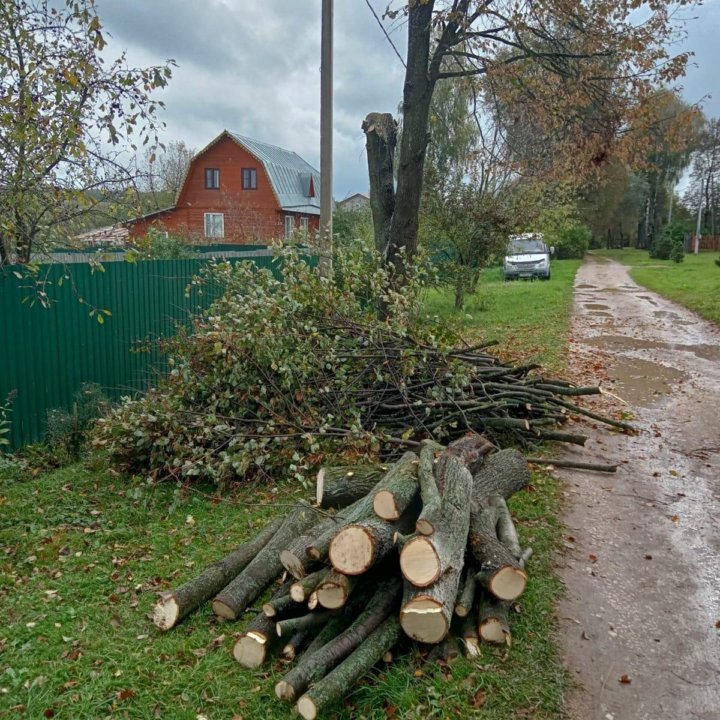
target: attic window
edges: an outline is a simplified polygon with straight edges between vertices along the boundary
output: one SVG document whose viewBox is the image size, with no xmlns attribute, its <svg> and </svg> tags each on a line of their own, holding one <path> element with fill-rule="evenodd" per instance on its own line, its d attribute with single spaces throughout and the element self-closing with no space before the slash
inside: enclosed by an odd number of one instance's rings
<svg viewBox="0 0 720 720">
<path fill-rule="evenodd" d="M 205 168 L 205 189 L 220 189 L 220 170 L 217 168 Z"/>
<path fill-rule="evenodd" d="M 242 190 L 257 190 L 257 170 L 254 168 L 242 168 Z"/>
</svg>

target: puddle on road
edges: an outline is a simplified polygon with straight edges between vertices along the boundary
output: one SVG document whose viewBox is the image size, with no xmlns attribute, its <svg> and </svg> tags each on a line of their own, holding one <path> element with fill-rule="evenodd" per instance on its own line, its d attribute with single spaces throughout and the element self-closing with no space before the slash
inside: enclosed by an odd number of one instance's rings
<svg viewBox="0 0 720 720">
<path fill-rule="evenodd" d="M 584 308 L 588 310 L 600 310 L 605 311 L 610 310 L 610 306 L 600 303 L 584 303 Z"/>
<path fill-rule="evenodd" d="M 589 345 L 618 351 L 650 349 L 669 350 L 685 352 L 690 352 L 700 358 L 712 361 L 720 361 L 720 345 L 699 344 L 695 345 L 668 343 L 619 335 L 600 335 L 591 338 L 587 338 L 584 342 Z"/>
<path fill-rule="evenodd" d="M 653 316 L 660 319 L 666 319 L 672 321 L 673 324 L 680 325 L 693 325 L 697 324 L 697 321 L 692 321 L 683 319 L 676 313 L 669 311 L 661 310 L 657 310 L 653 312 Z"/>
<path fill-rule="evenodd" d="M 652 298 L 646 295 L 638 295 L 639 300 L 640 299 L 645 300 L 654 306 L 657 306 L 657 302 Z"/>
<path fill-rule="evenodd" d="M 577 290 L 578 289 L 597 289 L 597 286 L 591 284 L 583 283 L 576 285 Z"/>
<path fill-rule="evenodd" d="M 619 358 L 617 366 L 608 369 L 608 375 L 614 383 L 613 392 L 633 406 L 649 407 L 661 396 L 668 394 L 672 391 L 672 383 L 683 377 L 683 373 L 676 369 L 653 362 L 634 358 Z"/>
<path fill-rule="evenodd" d="M 608 318 L 613 318 L 614 316 L 612 313 L 603 311 L 592 311 L 587 314 L 591 317 Z"/>
</svg>

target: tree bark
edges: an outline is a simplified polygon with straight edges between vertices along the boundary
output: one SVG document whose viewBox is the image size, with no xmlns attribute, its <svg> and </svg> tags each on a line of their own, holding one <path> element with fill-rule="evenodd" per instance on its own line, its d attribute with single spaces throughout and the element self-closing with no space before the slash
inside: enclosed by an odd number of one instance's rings
<svg viewBox="0 0 720 720">
<path fill-rule="evenodd" d="M 310 634 L 310 630 L 300 630 L 292 636 L 282 649 L 281 654 L 282 658 L 288 662 L 292 662 L 309 640 Z"/>
<path fill-rule="evenodd" d="M 282 620 L 276 623 L 275 627 L 278 637 L 286 636 L 290 637 L 300 630 L 309 630 L 324 625 L 332 615 L 332 611 L 322 610 L 323 611 L 312 612 L 299 617 Z"/>
<path fill-rule="evenodd" d="M 265 526 L 255 538 L 237 548 L 231 553 L 205 570 L 196 578 L 171 592 L 163 593 L 154 610 L 153 621 L 160 630 L 170 630 L 194 609 L 220 591 L 243 570 L 268 543 L 283 523 L 283 518 L 276 518 Z"/>
<path fill-rule="evenodd" d="M 455 614 L 459 617 L 464 618 L 471 614 L 475 602 L 476 590 L 476 580 L 475 576 L 477 571 L 475 567 L 470 563 L 466 562 L 455 608 Z"/>
<path fill-rule="evenodd" d="M 249 668 L 257 668 L 265 662 L 273 646 L 277 641 L 277 635 L 274 621 L 261 612 L 251 622 L 236 642 L 233 648 L 233 656 L 243 666 Z"/>
<path fill-rule="evenodd" d="M 505 449 L 487 456 L 483 464 L 474 474 L 473 480 L 474 484 L 473 497 L 477 500 L 481 500 L 490 495 L 498 494 L 507 499 L 512 495 L 528 486 L 531 480 L 531 476 L 527 462 L 520 452 L 514 449 Z"/>
<path fill-rule="evenodd" d="M 216 596 L 213 602 L 213 611 L 216 615 L 229 619 L 236 619 L 261 593 L 266 586 L 281 573 L 283 569 L 280 559 L 280 554 L 293 538 L 302 533 L 316 522 L 318 516 L 309 505 L 303 504 L 289 515 L 267 545 L 255 557 L 239 575 Z"/>
<path fill-rule="evenodd" d="M 276 685 L 275 692 L 280 699 L 292 702 L 308 688 L 310 684 L 318 681 L 356 649 L 363 644 L 382 622 L 394 612 L 400 591 L 401 585 L 399 578 L 391 578 L 382 582 L 369 602 L 367 607 L 349 627 L 311 655 L 306 654 L 297 666 Z"/>
<path fill-rule="evenodd" d="M 397 123 L 390 113 L 369 113 L 361 126 L 366 136 L 366 148 L 368 160 L 370 195 L 370 203 L 373 220 L 376 250 L 385 258 L 387 252 L 390 224 L 395 206 L 394 171 L 394 158 L 397 139 Z"/>
<path fill-rule="evenodd" d="M 313 593 L 325 578 L 330 571 L 326 566 L 317 571 L 298 580 L 291 585 L 290 590 L 291 597 L 298 603 L 303 602 Z"/>
<path fill-rule="evenodd" d="M 418 467 L 417 456 L 413 455 L 408 473 L 388 473 L 384 479 L 383 487 L 373 492 L 373 510 L 379 518 L 390 521 L 398 521 L 418 495 L 419 491 L 417 471 Z"/>
<path fill-rule="evenodd" d="M 297 709 L 304 720 L 314 720 L 318 714 L 346 695 L 354 683 L 380 661 L 385 653 L 397 643 L 400 635 L 400 628 L 396 617 L 390 617 L 378 628 L 346 659 L 324 678 L 318 682 L 298 700 Z"/>
<path fill-rule="evenodd" d="M 317 589 L 318 601 L 321 606 L 327 609 L 339 609 L 345 605 L 352 591 L 358 582 L 358 578 L 352 577 L 336 572 L 329 572 Z"/>
<path fill-rule="evenodd" d="M 322 509 L 342 509 L 367 495 L 384 476 L 389 469 L 388 465 L 362 465 L 358 466 L 324 467 L 318 473 L 316 484 L 316 502 Z"/>
</svg>

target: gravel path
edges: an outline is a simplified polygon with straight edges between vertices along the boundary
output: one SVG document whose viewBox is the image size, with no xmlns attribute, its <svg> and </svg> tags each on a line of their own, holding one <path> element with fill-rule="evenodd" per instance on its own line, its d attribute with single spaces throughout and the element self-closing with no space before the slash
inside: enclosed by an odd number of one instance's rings
<svg viewBox="0 0 720 720">
<path fill-rule="evenodd" d="M 691 312 L 633 283 L 624 265 L 592 257 L 580 268 L 575 285 L 575 309 L 570 361 L 571 371 L 579 382 L 602 378 L 604 387 L 623 401 L 606 396 L 594 402 L 601 411 L 627 412 L 640 430 L 635 437 L 590 428 L 591 438 L 583 450 L 565 452 L 571 458 L 602 462 L 620 461 L 617 475 L 557 471 L 565 482 L 565 549 L 557 564 L 568 591 L 559 609 L 561 642 L 568 667 L 577 684 L 567 701 L 567 717 L 576 720 L 673 720 L 677 718 L 711 720 L 720 719 L 720 330 Z"/>
</svg>

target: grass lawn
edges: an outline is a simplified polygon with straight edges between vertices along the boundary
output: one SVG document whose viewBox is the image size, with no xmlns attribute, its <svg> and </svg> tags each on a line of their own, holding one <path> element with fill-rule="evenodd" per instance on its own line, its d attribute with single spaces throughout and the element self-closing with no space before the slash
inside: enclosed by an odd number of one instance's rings
<svg viewBox="0 0 720 720">
<path fill-rule="evenodd" d="M 465 308 L 458 312 L 453 307 L 454 296 L 451 290 L 431 290 L 426 299 L 426 306 L 429 313 L 459 324 L 464 334 L 469 338 L 488 341 L 497 340 L 500 344 L 497 350 L 501 355 L 523 362 L 539 362 L 551 372 L 560 372 L 565 365 L 572 304 L 572 283 L 581 260 L 553 260 L 552 265 L 552 278 L 548 281 L 525 281 L 503 282 L 501 267 L 483 270 L 476 294 L 466 296 Z"/>
<path fill-rule="evenodd" d="M 594 254 L 613 259 L 631 267 L 630 276 L 638 283 L 696 312 L 703 317 L 720 325 L 720 268 L 714 263 L 720 253 L 704 252 L 697 255 L 687 254 L 682 264 L 650 258 L 646 250 L 624 249 L 622 250 L 594 251 Z"/>
<path fill-rule="evenodd" d="M 159 633 L 148 617 L 159 591 L 180 584 L 253 533 L 272 515 L 287 512 L 286 505 L 310 494 L 289 481 L 244 487 L 220 498 L 210 489 L 150 485 L 141 479 L 121 476 L 96 459 L 33 478 L 0 475 L 0 713 L 0 717 L 57 718 L 77 720 L 109 718 L 195 720 L 291 718 L 295 713 L 276 699 L 272 688 L 286 667 L 279 662 L 257 671 L 241 669 L 229 652 L 242 623 L 221 623 L 204 607 L 167 634 Z M 530 581 L 512 621 L 513 645 L 509 650 L 485 646 L 478 661 L 458 660 L 450 668 L 424 662 L 423 653 L 409 646 L 327 717 L 372 719 L 481 717 L 490 720 L 512 717 L 548 720 L 559 718 L 567 682 L 554 641 L 554 608 L 562 587 L 553 573 L 553 554 L 561 535 L 559 484 L 549 476 L 536 472 L 532 489 L 510 499 L 522 543 L 535 549 L 529 565 Z M 556 262 L 551 282 L 505 284 L 491 271 L 485 274 L 479 291 L 459 319 L 470 335 L 501 340 L 503 353 L 539 360 L 554 370 L 562 367 L 568 336 L 571 284 L 578 262 Z M 451 295 L 432 293 L 427 303 L 431 313 L 453 317 Z"/>
</svg>

